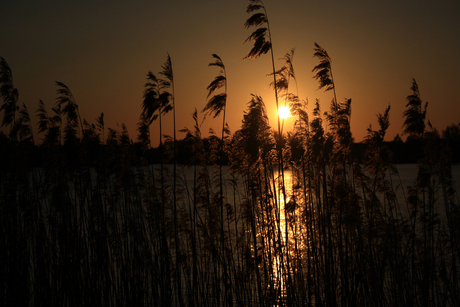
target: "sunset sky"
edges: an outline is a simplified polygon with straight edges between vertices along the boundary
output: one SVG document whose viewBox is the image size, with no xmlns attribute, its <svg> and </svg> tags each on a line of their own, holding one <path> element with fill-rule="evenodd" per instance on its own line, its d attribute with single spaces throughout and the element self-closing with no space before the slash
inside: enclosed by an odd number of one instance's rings
<svg viewBox="0 0 460 307">
<path fill-rule="evenodd" d="M 221 57 L 227 69 L 228 89 L 228 123 L 232 132 L 240 129 L 243 115 L 252 94 L 262 95 L 268 109 L 272 127 L 276 127 L 276 114 L 273 91 L 268 86 L 271 80 L 267 75 L 271 72 L 271 59 L 268 54 L 254 60 L 243 60 L 251 47 L 251 43 L 241 44 L 254 31 L 243 26 L 248 16 L 245 11 L 249 1 L 237 0 L 103 1 L 99 0 L 63 1 L 4 0 L 0 4 L 0 56 L 6 60 L 13 72 L 14 86 L 19 90 L 19 102 L 26 104 L 36 125 L 35 113 L 40 98 L 50 111 L 57 97 L 55 81 L 60 81 L 69 87 L 77 101 L 81 115 L 91 123 L 104 111 L 107 128 L 119 129 L 117 124 L 125 123 L 132 139 L 136 139 L 143 92 L 148 70 L 158 74 L 169 52 L 172 60 L 175 82 L 177 129 L 193 128 L 192 114 L 196 107 L 200 112 L 206 104 L 206 87 L 220 71 L 215 67 L 208 67 L 214 52 Z M 310 100 L 310 111 L 316 98 L 320 99 L 322 110 L 327 112 L 333 93 L 320 91 L 311 71 L 318 61 L 313 56 L 314 42 L 326 49 L 332 59 L 332 68 L 338 99 L 352 98 L 352 131 L 356 142 L 362 141 L 370 124 L 377 130 L 376 115 L 391 104 L 388 141 L 401 132 L 402 116 L 413 77 L 417 81 L 423 102 L 429 101 L 427 117 L 439 131 L 451 124 L 460 122 L 460 0 L 341 1 L 264 0 L 271 28 L 275 59 L 283 57 L 286 52 L 295 47 L 294 65 L 300 98 Z M 211 127 L 219 131 L 221 120 L 207 118 L 202 128 L 205 132 Z M 172 135 L 172 115 L 167 115 L 164 122 L 164 133 Z M 152 146 L 158 145 L 158 121 L 152 124 Z M 276 61 L 277 68 L 284 64 Z"/>
</svg>

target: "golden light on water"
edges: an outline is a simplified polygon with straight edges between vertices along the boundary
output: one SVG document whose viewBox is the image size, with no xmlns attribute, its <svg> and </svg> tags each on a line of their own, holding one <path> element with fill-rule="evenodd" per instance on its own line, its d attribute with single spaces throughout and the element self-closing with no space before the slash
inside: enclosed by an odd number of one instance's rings
<svg viewBox="0 0 460 307">
<path fill-rule="evenodd" d="M 290 200 L 290 195 L 292 194 L 293 180 L 291 173 L 285 171 L 282 175 L 277 173 L 277 183 L 275 188 L 278 199 L 279 209 L 279 230 L 281 234 L 281 247 L 282 253 L 275 255 L 274 260 L 275 265 L 274 268 L 274 274 L 278 289 L 279 300 L 280 298 L 282 300 L 286 293 L 286 274 L 290 274 L 286 270 L 288 269 L 286 261 L 290 249 L 289 246 L 292 241 L 292 235 L 293 237 L 292 229 L 289 224 L 286 207 Z M 290 116 L 289 110 L 286 106 L 288 116 L 282 117 L 283 112 L 279 112 L 281 118 L 285 118 Z M 281 186 L 284 185 L 286 194 L 282 192 Z M 291 217 L 291 222 L 295 222 Z"/>
<path fill-rule="evenodd" d="M 286 106 L 280 106 L 278 110 L 278 114 L 281 119 L 285 119 L 291 116 L 289 108 Z"/>
</svg>

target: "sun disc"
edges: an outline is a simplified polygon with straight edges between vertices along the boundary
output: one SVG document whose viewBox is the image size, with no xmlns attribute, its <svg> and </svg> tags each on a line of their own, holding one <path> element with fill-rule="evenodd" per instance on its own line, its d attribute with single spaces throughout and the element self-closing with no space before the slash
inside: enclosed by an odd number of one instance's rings
<svg viewBox="0 0 460 307">
<path fill-rule="evenodd" d="M 280 118 L 283 119 L 287 118 L 291 116 L 290 113 L 290 112 L 289 108 L 285 106 L 280 106 L 282 107 L 279 107 L 278 113 Z"/>
</svg>

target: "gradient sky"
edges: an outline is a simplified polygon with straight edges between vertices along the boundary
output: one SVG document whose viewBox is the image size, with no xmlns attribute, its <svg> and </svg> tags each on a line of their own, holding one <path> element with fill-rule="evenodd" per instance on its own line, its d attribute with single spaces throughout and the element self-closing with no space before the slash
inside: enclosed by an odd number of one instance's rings
<svg viewBox="0 0 460 307">
<path fill-rule="evenodd" d="M 192 114 L 196 107 L 200 112 L 206 104 L 206 87 L 220 71 L 216 67 L 207 67 L 213 53 L 220 55 L 227 69 L 228 89 L 228 122 L 232 132 L 239 130 L 251 93 L 261 95 L 267 105 L 272 127 L 276 127 L 276 114 L 273 91 L 268 88 L 271 59 L 268 54 L 254 60 L 242 60 L 251 48 L 250 43 L 241 44 L 254 31 L 243 26 L 248 16 L 245 12 L 248 1 L 240 0 L 101 1 L 97 0 L 63 1 L 3 0 L 0 4 L 0 56 L 6 60 L 13 72 L 14 86 L 19 90 L 19 102 L 26 104 L 36 125 L 35 113 L 40 98 L 50 111 L 57 97 L 55 81 L 61 81 L 69 87 L 78 103 L 81 115 L 91 123 L 104 111 L 106 127 L 118 129 L 117 124 L 125 123 L 133 140 L 137 137 L 136 125 L 139 118 L 146 75 L 149 70 L 158 74 L 169 52 L 175 76 L 177 129 L 193 128 Z M 413 77 L 418 83 L 422 100 L 429 102 L 427 117 L 438 130 L 443 130 L 447 125 L 460 123 L 460 96 L 457 92 L 460 87 L 460 0 L 341 1 L 264 0 L 270 22 L 275 59 L 282 57 L 295 46 L 294 66 L 300 99 L 309 98 L 311 109 L 316 98 L 320 99 L 322 110 L 327 112 L 333 93 L 320 91 L 311 71 L 318 61 L 313 56 L 314 42 L 326 49 L 332 59 L 332 68 L 338 99 L 352 98 L 352 130 L 355 141 L 362 141 L 370 124 L 378 128 L 376 116 L 391 103 L 390 126 L 386 140 L 391 140 L 401 129 L 407 97 Z M 202 128 L 205 132 L 211 127 L 219 131 L 221 120 L 207 118 Z M 164 133 L 172 135 L 172 116 L 167 114 L 164 123 Z M 153 147 L 158 144 L 158 122 L 152 125 Z M 284 64 L 276 61 L 277 68 Z"/>
</svg>

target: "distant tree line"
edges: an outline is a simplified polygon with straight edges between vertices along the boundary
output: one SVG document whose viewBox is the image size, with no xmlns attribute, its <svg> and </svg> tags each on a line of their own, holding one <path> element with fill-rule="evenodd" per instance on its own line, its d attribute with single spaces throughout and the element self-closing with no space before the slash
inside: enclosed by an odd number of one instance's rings
<svg viewBox="0 0 460 307">
<path fill-rule="evenodd" d="M 53 148 L 66 156 L 70 163 L 80 162 L 88 166 L 95 166 L 101 163 L 105 163 L 110 156 L 117 156 L 120 152 L 116 149 L 120 146 L 128 146 L 131 152 L 129 156 L 133 165 L 151 164 L 172 163 L 170 143 L 153 148 L 144 149 L 141 143 L 132 141 L 124 131 L 126 144 L 121 143 L 119 138 L 111 139 L 119 135 L 113 131 L 110 139 L 107 140 L 109 144 L 103 144 L 97 139 L 87 139 L 76 147 L 72 147 L 67 144 L 57 145 Z M 423 140 L 409 136 L 405 142 L 398 135 L 391 141 L 385 141 L 384 145 L 388 148 L 388 157 L 394 164 L 404 164 L 417 163 L 423 156 Z M 460 126 L 452 124 L 442 131 L 442 136 L 439 140 L 439 145 L 449 150 L 452 163 L 460 163 Z M 19 147 L 22 152 L 23 163 L 27 163 L 32 167 L 38 167 L 46 165 L 46 160 L 54 156 L 49 153 L 50 148 L 43 145 L 23 144 Z M 0 132 L 0 162 L 6 169 L 12 166 L 8 162 L 17 151 L 18 144 L 12 143 L 5 133 Z M 193 143 L 189 135 L 177 141 L 177 152 L 176 159 L 179 164 L 186 165 L 192 164 L 190 153 L 193 149 Z M 364 142 L 353 142 L 351 146 L 351 152 L 358 160 L 365 155 L 368 145 Z M 213 147 L 222 143 L 215 135 L 203 138 L 204 151 L 210 153 Z M 228 153 L 224 153 L 219 159 L 224 166 L 229 164 Z M 296 140 L 285 138 L 285 142 L 292 142 L 292 150 L 296 151 Z M 300 158 L 294 155 L 293 160 Z M 76 154 L 80 155 L 76 161 Z"/>
</svg>

